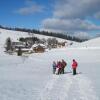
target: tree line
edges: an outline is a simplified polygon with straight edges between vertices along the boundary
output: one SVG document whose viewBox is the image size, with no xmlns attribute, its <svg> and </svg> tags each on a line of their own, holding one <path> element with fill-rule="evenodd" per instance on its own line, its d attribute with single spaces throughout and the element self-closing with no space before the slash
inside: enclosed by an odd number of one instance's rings
<svg viewBox="0 0 100 100">
<path fill-rule="evenodd" d="M 69 35 L 68 36 L 68 31 L 67 34 L 54 32 L 42 31 L 34 29 L 20 28 L 15 27 L 17 28 L 5 27 L 1 25 L 0 24 L 0 28 L 10 30 L 18 31 L 31 33 L 36 34 L 44 35 L 49 36 L 56 37 L 64 39 L 78 42 L 82 42 L 88 40 L 86 39 L 81 39 L 78 37 L 73 36 Z"/>
</svg>

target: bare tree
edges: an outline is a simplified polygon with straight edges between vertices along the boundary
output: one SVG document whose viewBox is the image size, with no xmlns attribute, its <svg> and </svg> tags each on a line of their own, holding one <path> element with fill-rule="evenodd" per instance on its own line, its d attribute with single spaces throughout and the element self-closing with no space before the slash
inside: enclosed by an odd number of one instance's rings
<svg viewBox="0 0 100 100">
<path fill-rule="evenodd" d="M 56 38 L 49 38 L 47 39 L 48 47 L 55 48 L 57 47 L 57 44 L 58 42 Z"/>
</svg>

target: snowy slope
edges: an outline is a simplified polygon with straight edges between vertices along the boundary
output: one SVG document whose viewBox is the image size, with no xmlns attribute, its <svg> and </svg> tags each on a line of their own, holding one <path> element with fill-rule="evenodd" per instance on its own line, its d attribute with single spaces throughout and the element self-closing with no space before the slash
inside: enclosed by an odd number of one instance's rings
<svg viewBox="0 0 100 100">
<path fill-rule="evenodd" d="M 28 33 L 24 32 L 14 31 L 10 30 L 0 29 L 0 43 L 4 43 L 7 38 L 10 37 L 13 41 L 17 41 L 16 40 L 20 38 L 18 37 L 24 37 L 29 36 Z"/>
<path fill-rule="evenodd" d="M 80 44 L 79 46 L 86 47 L 100 47 L 100 37 L 96 38 L 95 38 L 87 41 Z"/>
<path fill-rule="evenodd" d="M 20 38 L 18 37 L 25 37 L 32 36 L 30 32 L 30 34 L 29 34 L 26 32 L 14 31 L 10 30 L 0 29 L 0 43 L 4 43 L 5 41 L 8 37 L 11 37 L 12 40 L 15 41 L 18 39 Z M 54 38 L 50 36 L 41 35 L 35 34 L 33 36 L 35 36 L 41 39 L 43 38 L 47 39 L 50 38 Z M 63 39 L 57 38 L 58 41 L 66 41 Z M 70 41 L 69 40 L 69 42 L 70 42 Z"/>
</svg>

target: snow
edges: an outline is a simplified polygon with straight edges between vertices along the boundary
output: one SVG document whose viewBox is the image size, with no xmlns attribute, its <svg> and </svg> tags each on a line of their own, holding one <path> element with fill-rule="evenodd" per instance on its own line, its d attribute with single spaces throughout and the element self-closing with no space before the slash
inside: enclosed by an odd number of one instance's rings
<svg viewBox="0 0 100 100">
<path fill-rule="evenodd" d="M 100 37 L 96 38 L 95 38 L 87 41 L 80 44 L 79 46 L 83 47 L 87 47 L 94 48 L 95 47 L 96 48 L 100 48 Z"/>
<path fill-rule="evenodd" d="M 10 30 L 0 29 L 0 43 L 4 43 L 7 38 L 10 37 L 11 37 L 12 40 L 17 41 L 19 40 L 16 40 L 20 38 L 18 37 L 26 37 L 33 36 L 37 37 L 41 39 L 45 39 L 52 38 L 54 37 L 48 36 L 43 35 L 33 34 L 26 32 L 14 31 Z M 61 42 L 65 41 L 65 39 L 57 38 L 58 41 Z M 71 42 L 69 41 L 67 40 L 67 42 Z"/>
<path fill-rule="evenodd" d="M 38 46 L 45 47 L 45 45 L 41 44 L 35 44 L 31 47 L 33 48 Z"/>
<path fill-rule="evenodd" d="M 3 44 L 2 46 L 4 37 L 0 41 L 0 100 L 100 100 L 100 90 L 99 86 L 100 82 L 100 75 L 99 77 L 100 69 L 100 49 L 94 48 L 96 49 L 88 48 L 74 48 L 76 47 L 70 48 L 54 49 L 44 53 L 34 53 L 30 55 L 24 55 L 21 57 L 14 55 L 10 55 L 3 52 Z M 64 59 L 68 64 L 65 70 L 65 74 L 57 75 L 52 74 L 52 63 L 54 60 L 57 61 L 62 59 Z M 72 75 L 71 63 L 73 58 L 77 60 L 78 62 L 78 66 L 77 73 L 79 73 L 75 76 Z M 97 44 L 100 40 L 98 37 L 98 41 L 93 40 Z M 87 46 L 88 44 L 90 42 L 87 42 Z M 12 33 L 13 35 L 13 31 L 11 31 Z M 8 30 L 8 33 L 10 34 Z M 1 38 L 1 33 L 0 36 Z"/>
<path fill-rule="evenodd" d="M 28 33 L 25 32 L 15 31 L 10 30 L 0 29 L 0 33 L 1 31 L 0 36 L 0 44 L 3 43 L 4 44 L 6 39 L 9 37 L 14 41 L 19 41 L 16 39 L 19 39 L 19 37 L 24 37 L 29 36 Z"/>
</svg>

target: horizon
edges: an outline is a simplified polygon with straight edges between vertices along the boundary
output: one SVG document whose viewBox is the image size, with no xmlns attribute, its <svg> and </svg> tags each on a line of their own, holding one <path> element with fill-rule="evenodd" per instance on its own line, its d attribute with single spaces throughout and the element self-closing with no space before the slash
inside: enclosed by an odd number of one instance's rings
<svg viewBox="0 0 100 100">
<path fill-rule="evenodd" d="M 93 37 L 99 34 L 100 34 L 100 5 L 100 1 L 98 0 L 73 0 L 75 1 L 69 0 L 42 0 L 44 1 L 38 0 L 12 0 L 6 1 L 8 0 L 4 0 L 0 2 L 0 13 L 1 11 L 0 25 L 10 27 L 18 27 L 23 28 L 36 29 L 48 31 L 54 32 L 67 33 L 67 32 L 74 33 L 74 35 L 81 37 Z"/>
</svg>

